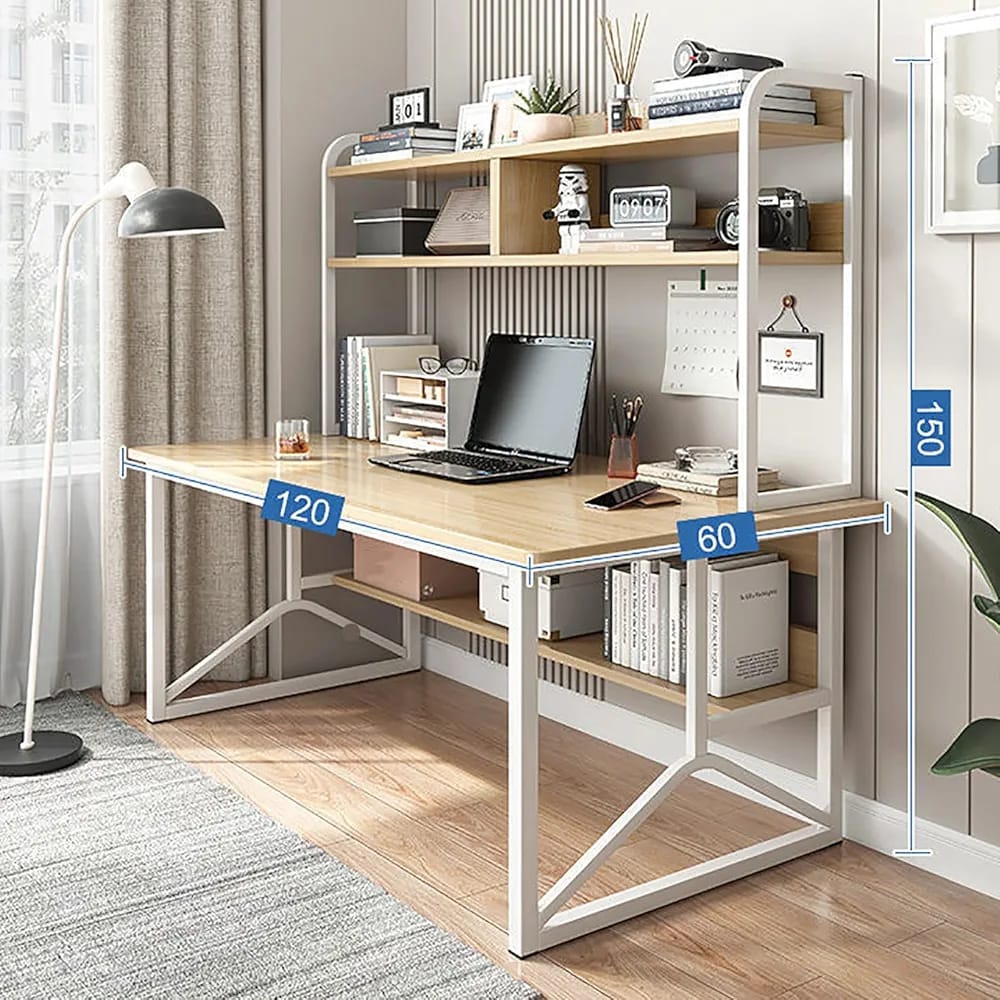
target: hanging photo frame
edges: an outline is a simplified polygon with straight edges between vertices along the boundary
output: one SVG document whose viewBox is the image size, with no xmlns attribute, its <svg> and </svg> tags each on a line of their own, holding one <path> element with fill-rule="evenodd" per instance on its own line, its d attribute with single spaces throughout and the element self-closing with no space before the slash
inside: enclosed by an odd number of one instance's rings
<svg viewBox="0 0 1000 1000">
<path fill-rule="evenodd" d="M 782 312 L 766 329 L 758 332 L 758 390 L 763 393 L 821 398 L 823 394 L 823 334 L 807 328 L 798 315 L 795 297 L 787 294 L 782 300 Z M 775 326 L 784 316 L 790 310 L 799 325 L 799 330 L 787 331 L 776 330 Z"/>
</svg>

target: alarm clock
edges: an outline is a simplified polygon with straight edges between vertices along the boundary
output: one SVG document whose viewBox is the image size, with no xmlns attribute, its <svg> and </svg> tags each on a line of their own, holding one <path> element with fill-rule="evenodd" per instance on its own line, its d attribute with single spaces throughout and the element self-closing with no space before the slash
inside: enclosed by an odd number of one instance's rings
<svg viewBox="0 0 1000 1000">
<path fill-rule="evenodd" d="M 672 226 L 694 226 L 696 219 L 696 197 L 693 189 L 664 185 L 648 185 L 644 186 L 614 188 L 610 193 L 610 222 L 612 227 L 623 228 L 653 225 Z"/>
</svg>

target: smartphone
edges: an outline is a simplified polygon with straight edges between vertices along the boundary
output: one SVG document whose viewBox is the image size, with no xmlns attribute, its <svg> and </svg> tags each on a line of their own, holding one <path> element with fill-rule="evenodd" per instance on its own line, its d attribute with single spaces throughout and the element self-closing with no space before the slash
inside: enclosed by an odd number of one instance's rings
<svg viewBox="0 0 1000 1000">
<path fill-rule="evenodd" d="M 607 511 L 625 506 L 645 495 L 656 491 L 660 488 L 657 484 L 638 481 L 633 481 L 594 497 L 584 502 L 585 507 L 598 510 Z"/>
</svg>

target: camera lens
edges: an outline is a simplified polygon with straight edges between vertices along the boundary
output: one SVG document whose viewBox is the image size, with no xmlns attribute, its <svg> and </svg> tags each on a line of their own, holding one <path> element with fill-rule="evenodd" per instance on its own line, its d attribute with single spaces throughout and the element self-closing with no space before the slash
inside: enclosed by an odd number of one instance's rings
<svg viewBox="0 0 1000 1000">
<path fill-rule="evenodd" d="M 772 206 L 760 206 L 759 213 L 759 246 L 763 248 L 774 248 L 780 244 L 783 230 L 783 219 L 780 211 Z"/>
</svg>

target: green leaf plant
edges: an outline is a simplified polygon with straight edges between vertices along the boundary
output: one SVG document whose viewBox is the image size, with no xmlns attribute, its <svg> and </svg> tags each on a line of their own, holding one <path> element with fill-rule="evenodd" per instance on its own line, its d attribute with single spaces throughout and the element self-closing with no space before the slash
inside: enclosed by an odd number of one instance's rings
<svg viewBox="0 0 1000 1000">
<path fill-rule="evenodd" d="M 972 606 L 1000 632 L 1000 531 L 984 519 L 931 496 L 914 491 L 914 500 L 938 517 L 955 535 L 963 545 L 991 589 L 993 596 L 975 595 Z M 1000 777 L 1000 719 L 982 718 L 970 723 L 931 767 L 932 774 L 953 775 L 979 769 L 995 777 Z"/>
<path fill-rule="evenodd" d="M 526 114 L 569 114 L 577 105 L 576 96 L 579 91 L 575 90 L 563 96 L 562 86 L 556 83 L 550 74 L 544 91 L 539 91 L 538 86 L 533 86 L 527 95 L 520 91 L 516 91 L 517 101 L 515 106 Z"/>
</svg>

